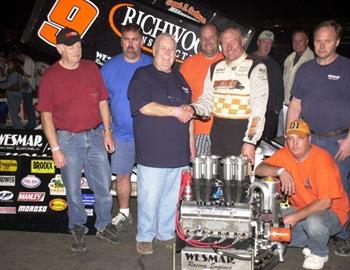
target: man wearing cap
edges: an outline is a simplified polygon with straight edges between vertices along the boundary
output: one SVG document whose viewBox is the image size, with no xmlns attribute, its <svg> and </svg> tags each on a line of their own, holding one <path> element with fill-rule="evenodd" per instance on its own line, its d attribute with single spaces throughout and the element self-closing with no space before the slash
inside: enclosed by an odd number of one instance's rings
<svg viewBox="0 0 350 270">
<path fill-rule="evenodd" d="M 213 124 L 210 135 L 211 143 L 211 154 L 220 156 L 237 155 L 241 154 L 254 163 L 255 157 L 255 146 L 260 139 L 264 128 L 266 107 L 268 96 L 268 84 L 267 79 L 266 66 L 262 63 L 255 64 L 255 61 L 248 56 L 244 49 L 245 37 L 240 28 L 236 26 L 229 26 L 220 34 L 220 41 L 225 59 L 217 62 L 211 65 L 207 73 L 204 84 L 204 89 L 202 94 L 197 101 L 188 106 L 188 110 L 195 114 L 202 116 L 208 116 L 212 113 L 214 117 Z"/>
<path fill-rule="evenodd" d="M 283 148 L 276 151 L 275 154 L 263 161 L 256 169 L 256 174 L 260 176 L 270 176 L 279 177 L 281 184 L 281 191 L 290 196 L 291 207 L 284 210 L 284 224 L 289 224 L 293 227 L 291 246 L 304 248 L 302 251 L 305 257 L 303 267 L 307 269 L 322 269 L 324 265 L 328 260 L 329 251 L 327 245 L 330 237 L 340 231 L 343 225 L 347 222 L 349 209 L 349 202 L 345 191 L 342 184 L 340 172 L 336 163 L 332 156 L 325 150 L 311 143 L 310 130 L 307 124 L 302 120 L 296 120 L 289 123 L 286 130 L 285 138 L 287 145 Z"/>
<path fill-rule="evenodd" d="M 108 102 L 108 94 L 97 66 L 90 60 L 81 60 L 82 51 L 81 44 L 81 38 L 78 32 L 70 28 L 63 28 L 56 37 L 56 49 L 61 56 L 60 60 L 48 68 L 45 72 L 40 83 L 38 108 L 41 112 L 42 125 L 52 151 L 52 157 L 57 168 L 61 169 L 62 179 L 65 186 L 68 205 L 69 228 L 72 234 L 72 240 L 71 249 L 78 252 L 87 250 L 83 235 L 88 231 L 84 224 L 87 220 L 87 216 L 82 198 L 80 183 L 81 175 L 83 169 L 89 185 L 94 192 L 95 202 L 94 208 L 96 215 L 95 226 L 97 230 L 97 238 L 104 239 L 113 244 L 119 243 L 115 227 L 111 224 L 112 220 L 111 212 L 112 206 L 112 198 L 109 192 L 111 176 L 111 172 L 107 154 L 114 151 L 114 143 L 111 135 Z M 104 130 L 96 128 L 103 122 Z"/>
<path fill-rule="evenodd" d="M 268 30 L 263 30 L 260 34 L 257 40 L 257 50 L 250 55 L 253 59 L 257 60 L 257 63 L 261 62 L 265 64 L 267 72 L 268 83 L 269 89 L 269 95 L 265 117 L 265 124 L 263 133 L 262 138 L 269 140 L 271 140 L 276 137 L 277 132 L 278 120 L 278 114 L 282 107 L 284 95 L 283 82 L 282 71 L 279 65 L 269 54 L 273 45 L 274 41 L 274 33 Z"/>
</svg>

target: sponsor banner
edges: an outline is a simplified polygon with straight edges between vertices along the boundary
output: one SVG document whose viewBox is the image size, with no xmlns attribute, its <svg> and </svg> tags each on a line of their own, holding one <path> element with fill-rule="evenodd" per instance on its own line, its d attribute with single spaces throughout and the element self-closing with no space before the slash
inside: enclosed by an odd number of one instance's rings
<svg viewBox="0 0 350 270">
<path fill-rule="evenodd" d="M 94 194 L 82 194 L 82 199 L 85 206 L 93 206 L 95 202 Z"/>
<path fill-rule="evenodd" d="M 54 174 L 55 172 L 54 160 L 31 160 L 31 173 L 48 174 Z"/>
<path fill-rule="evenodd" d="M 15 186 L 16 181 L 14 180 L 16 180 L 16 176 L 12 175 L 0 175 L 0 186 Z"/>
<path fill-rule="evenodd" d="M 48 185 L 48 186 L 50 190 L 50 195 L 59 195 L 64 196 L 66 195 L 66 191 L 60 174 L 56 174 L 54 178 L 51 179 L 49 184 Z"/>
<path fill-rule="evenodd" d="M 41 180 L 37 177 L 34 175 L 28 175 L 22 179 L 21 182 L 22 186 L 32 189 L 36 188 L 41 185 Z"/>
<path fill-rule="evenodd" d="M 86 178 L 85 177 L 81 177 L 81 189 L 89 189 L 88 183 Z"/>
<path fill-rule="evenodd" d="M 61 212 L 59 211 L 64 211 L 68 206 L 67 202 L 64 200 L 60 198 L 54 198 L 56 199 L 52 199 L 49 203 L 49 207 L 54 211 Z"/>
<path fill-rule="evenodd" d="M 93 209 L 91 208 L 85 208 L 85 210 L 87 214 L 87 216 L 93 216 Z"/>
<path fill-rule="evenodd" d="M 14 196 L 13 192 L 6 190 L 1 190 L 0 193 L 0 202 L 11 202 L 14 200 L 12 200 Z"/>
<path fill-rule="evenodd" d="M 18 164 L 17 166 L 17 161 L 15 160 L 8 160 L 0 159 L 0 173 L 1 171 L 4 172 L 16 172 L 17 170 Z"/>
<path fill-rule="evenodd" d="M 18 196 L 17 201 L 28 202 L 43 202 L 45 198 L 45 192 L 19 192 Z"/>
<path fill-rule="evenodd" d="M 254 29 L 241 25 L 200 1 L 184 0 L 180 1 L 168 0 L 127 0 L 123 1 L 117 0 L 58 0 L 54 1 L 37 1 L 26 27 L 21 40 L 26 43 L 46 52 L 56 55 L 55 42 L 57 33 L 65 26 L 76 29 L 81 35 L 84 41 L 83 46 L 83 58 L 94 60 L 97 64 L 102 65 L 113 56 L 122 52 L 120 45 L 121 28 L 129 23 L 136 23 L 143 29 L 145 41 L 143 51 L 148 54 L 152 54 L 152 46 L 157 35 L 164 32 L 170 33 L 177 41 L 176 61 L 180 63 L 187 57 L 198 52 L 199 48 L 199 41 L 198 32 L 201 25 L 208 22 L 214 22 L 221 30 L 228 25 L 237 25 L 242 31 L 246 40 L 245 45 L 248 46 L 254 33 Z"/>
<path fill-rule="evenodd" d="M 0 207 L 0 214 L 16 214 L 16 207 Z"/>
<path fill-rule="evenodd" d="M 24 130 L 4 129 L 0 135 L 0 156 L 51 156 L 50 148 L 43 131 L 39 130 L 33 130 L 29 132 Z"/>
<path fill-rule="evenodd" d="M 18 208 L 17 213 L 46 213 L 47 211 L 48 206 L 40 205 L 19 205 Z"/>
</svg>

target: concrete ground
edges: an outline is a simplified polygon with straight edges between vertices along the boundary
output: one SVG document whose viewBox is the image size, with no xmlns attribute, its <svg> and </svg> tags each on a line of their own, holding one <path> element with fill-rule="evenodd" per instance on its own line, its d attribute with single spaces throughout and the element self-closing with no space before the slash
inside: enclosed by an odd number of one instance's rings
<svg viewBox="0 0 350 270">
<path fill-rule="evenodd" d="M 96 237 L 92 235 L 87 236 L 87 251 L 83 253 L 75 253 L 70 250 L 70 234 L 65 234 L 11 231 L 4 230 L 0 231 L 0 269 L 3 270 L 174 270 L 173 266 L 172 251 L 161 248 L 155 248 L 153 255 L 143 256 L 137 254 L 135 246 L 136 244 L 135 238 L 136 232 L 136 198 L 131 198 L 131 206 L 134 222 L 128 231 L 121 235 L 122 241 L 119 245 L 112 245 L 104 241 L 96 239 Z M 289 270 L 302 269 L 303 257 L 301 253 L 301 249 L 288 248 L 285 255 L 285 262 L 276 266 L 273 270 Z M 341 270 L 350 269 L 350 257 L 338 257 L 333 254 L 333 247 L 330 245 L 332 253 L 324 269 L 335 270 Z M 181 258 L 180 254 L 176 254 L 175 266 L 177 270 L 181 270 Z M 236 268 L 228 268 L 233 270 Z"/>
</svg>

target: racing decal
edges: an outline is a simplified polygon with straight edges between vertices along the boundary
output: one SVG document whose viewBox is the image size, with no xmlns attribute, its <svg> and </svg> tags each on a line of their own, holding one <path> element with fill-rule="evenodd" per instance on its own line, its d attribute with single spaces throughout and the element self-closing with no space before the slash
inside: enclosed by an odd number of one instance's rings
<svg viewBox="0 0 350 270">
<path fill-rule="evenodd" d="M 31 160 L 31 173 L 48 174 L 54 174 L 55 172 L 54 160 Z"/>
</svg>

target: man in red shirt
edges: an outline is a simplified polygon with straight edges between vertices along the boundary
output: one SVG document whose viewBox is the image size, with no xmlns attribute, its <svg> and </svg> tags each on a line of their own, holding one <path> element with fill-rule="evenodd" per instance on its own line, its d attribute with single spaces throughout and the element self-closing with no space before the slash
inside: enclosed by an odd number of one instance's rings
<svg viewBox="0 0 350 270">
<path fill-rule="evenodd" d="M 111 180 L 111 171 L 107 154 L 114 151 L 114 143 L 111 135 L 108 102 L 108 94 L 101 75 L 95 63 L 88 60 L 81 60 L 82 51 L 80 34 L 71 28 L 64 28 L 58 34 L 56 40 L 56 48 L 62 58 L 46 70 L 42 78 L 39 90 L 39 101 L 38 108 L 41 112 L 42 125 L 46 136 L 50 145 L 55 166 L 61 169 L 62 179 L 65 186 L 68 204 L 69 228 L 72 233 L 72 239 L 71 250 L 76 251 L 86 251 L 86 246 L 83 235 L 88 231 L 84 224 L 87 220 L 87 216 L 82 198 L 80 183 L 81 175 L 83 169 L 89 185 L 94 190 L 96 219 L 95 226 L 97 230 L 97 238 L 106 240 L 114 244 L 118 243 L 117 231 L 111 223 L 112 198 L 109 192 Z M 104 131 L 97 128 L 103 121 Z"/>
<path fill-rule="evenodd" d="M 296 120 L 289 123 L 287 128 L 285 137 L 287 145 L 283 148 L 278 150 L 274 155 L 267 159 L 256 168 L 256 174 L 260 176 L 272 176 L 279 177 L 282 185 L 281 190 L 290 196 L 291 207 L 283 211 L 285 224 L 289 224 L 293 227 L 291 246 L 300 247 L 304 247 L 303 252 L 305 256 L 303 267 L 307 269 L 322 269 L 324 265 L 328 260 L 329 251 L 327 245 L 330 237 L 339 232 L 348 219 L 349 203 L 348 198 L 344 190 L 342 183 L 339 169 L 333 157 L 325 150 L 311 143 L 310 130 L 307 124 L 302 120 Z"/>
</svg>

